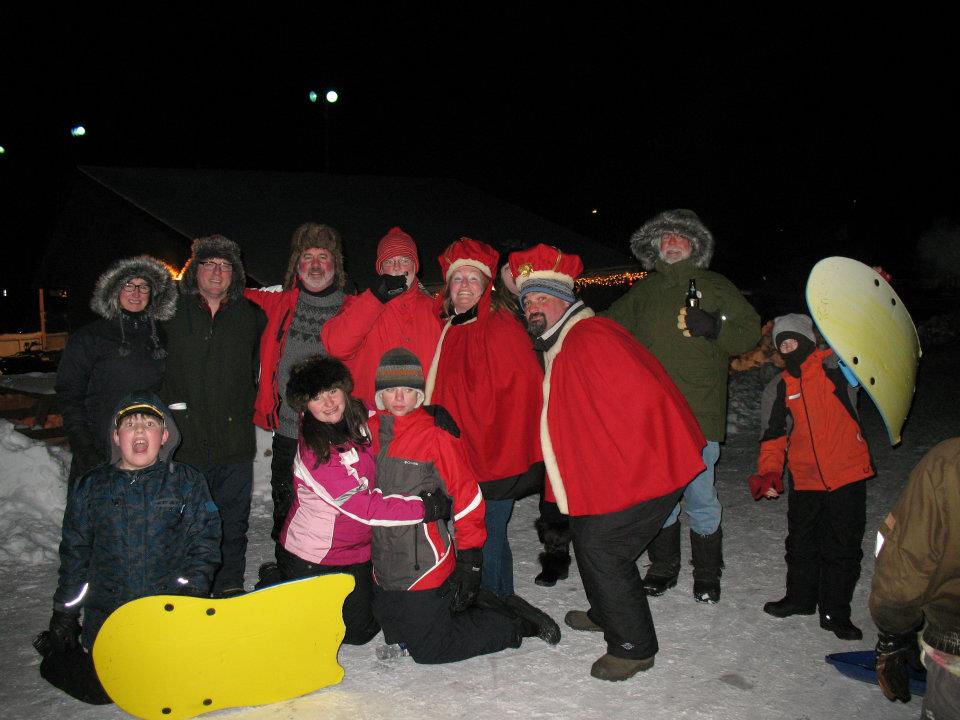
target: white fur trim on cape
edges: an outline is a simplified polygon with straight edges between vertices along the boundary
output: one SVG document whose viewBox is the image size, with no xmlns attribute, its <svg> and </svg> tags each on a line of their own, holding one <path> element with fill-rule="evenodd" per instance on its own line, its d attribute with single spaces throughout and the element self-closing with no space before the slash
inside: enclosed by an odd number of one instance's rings
<svg viewBox="0 0 960 720">
<path fill-rule="evenodd" d="M 432 395 L 435 387 L 437 371 L 442 349 L 444 339 L 452 323 L 452 317 L 444 327 L 438 342 L 426 381 L 424 394 L 425 398 L 423 404 L 431 405 Z M 461 324 L 465 325 L 476 322 L 477 318 L 475 317 Z"/>
<path fill-rule="evenodd" d="M 562 348 L 565 338 L 572 327 L 582 320 L 592 317 L 596 314 L 589 307 L 584 307 L 567 321 L 554 345 L 544 353 L 545 374 L 543 384 L 543 405 L 540 421 L 540 430 L 542 449 L 548 479 L 556 499 L 559 510 L 564 514 L 569 514 L 566 492 L 550 436 L 547 422 L 553 361 Z"/>
</svg>

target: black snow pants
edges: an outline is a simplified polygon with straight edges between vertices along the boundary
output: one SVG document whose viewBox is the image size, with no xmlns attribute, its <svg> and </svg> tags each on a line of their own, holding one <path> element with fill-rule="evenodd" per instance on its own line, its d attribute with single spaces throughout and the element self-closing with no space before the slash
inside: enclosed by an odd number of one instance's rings
<svg viewBox="0 0 960 720">
<path fill-rule="evenodd" d="M 659 649 L 652 618 L 637 563 L 638 558 L 657 534 L 682 494 L 681 488 L 665 496 L 645 501 L 621 511 L 603 514 L 569 517 L 576 560 L 590 606 L 589 617 L 603 628 L 608 653 L 616 657 L 631 659 L 644 659 L 654 656 Z"/>
<path fill-rule="evenodd" d="M 349 574 L 354 577 L 355 587 L 343 602 L 343 619 L 346 629 L 343 643 L 351 645 L 362 645 L 370 641 L 379 632 L 380 627 L 373 615 L 372 602 L 373 581 L 372 576 L 372 564 L 368 562 L 349 565 L 325 565 L 310 563 L 280 547 L 278 551 L 278 566 L 286 580 L 291 580 L 337 573 Z"/>
<path fill-rule="evenodd" d="M 206 479 L 211 495 L 219 510 L 222 527 L 221 547 L 222 561 L 221 566 L 214 579 L 211 595 L 217 597 L 227 590 L 243 589 L 244 582 L 248 528 L 253 481 L 253 465 L 252 461 L 198 467 Z"/>
<path fill-rule="evenodd" d="M 821 615 L 828 615 L 835 620 L 850 619 L 852 596 L 861 571 L 862 548 L 866 519 L 866 480 L 851 483 L 831 492 L 791 490 L 788 496 L 788 534 L 785 542 L 787 570 L 787 597 L 800 604 L 809 605 L 817 604 Z"/>
<path fill-rule="evenodd" d="M 519 647 L 522 639 L 522 630 L 520 622 L 485 607 L 473 606 L 458 614 L 450 614 L 451 597 L 440 598 L 436 589 L 413 591 L 387 591 L 377 587 L 374 591 L 374 614 L 383 628 L 385 641 L 390 644 L 404 643 L 413 659 L 420 664 L 434 664 L 454 662 L 485 654 L 497 652 L 509 647 Z"/>
<path fill-rule="evenodd" d="M 78 647 L 61 652 L 53 652 L 45 657 L 40 664 L 40 675 L 49 683 L 72 697 L 88 704 L 99 705 L 111 704 L 113 702 L 103 688 L 96 673 L 91 654 Z"/>
</svg>

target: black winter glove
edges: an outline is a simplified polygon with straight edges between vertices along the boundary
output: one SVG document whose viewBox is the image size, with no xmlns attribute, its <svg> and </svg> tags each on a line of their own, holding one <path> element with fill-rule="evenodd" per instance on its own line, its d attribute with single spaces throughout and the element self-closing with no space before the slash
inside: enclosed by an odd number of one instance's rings
<svg viewBox="0 0 960 720">
<path fill-rule="evenodd" d="M 686 308 L 685 323 L 686 321 L 686 328 L 692 336 L 699 337 L 704 337 L 711 340 L 716 340 L 719 335 L 721 327 L 721 322 L 720 313 L 709 313 L 698 307 Z"/>
<path fill-rule="evenodd" d="M 454 570 L 444 583 L 437 591 L 440 597 L 445 598 L 452 594 L 450 609 L 453 614 L 463 612 L 475 602 L 480 589 L 482 558 L 482 552 L 480 548 L 473 548 L 458 551 L 456 566 Z"/>
<path fill-rule="evenodd" d="M 371 288 L 371 291 L 380 302 L 385 304 L 396 297 L 404 293 L 407 289 L 407 283 L 406 276 L 381 275 L 377 284 Z"/>
<path fill-rule="evenodd" d="M 423 502 L 424 506 L 424 515 L 423 522 L 426 523 L 442 519 L 445 520 L 450 519 L 452 507 L 452 499 L 439 490 L 432 491 L 422 491 L 419 495 Z"/>
<path fill-rule="evenodd" d="M 444 430 L 458 439 L 461 435 L 459 427 L 450 413 L 442 405 L 424 405 L 423 408 L 434 420 L 434 425 Z"/>
<path fill-rule="evenodd" d="M 876 648 L 876 674 L 879 686 L 887 699 L 891 701 L 899 700 L 905 704 L 911 697 L 909 685 L 908 665 L 918 668 L 921 666 L 919 658 L 919 647 L 915 632 L 898 635 L 879 632 Z"/>
<path fill-rule="evenodd" d="M 49 634 L 48 639 L 54 652 L 62 653 L 69 649 L 78 648 L 81 629 L 77 614 L 54 610 L 49 625 Z"/>
</svg>

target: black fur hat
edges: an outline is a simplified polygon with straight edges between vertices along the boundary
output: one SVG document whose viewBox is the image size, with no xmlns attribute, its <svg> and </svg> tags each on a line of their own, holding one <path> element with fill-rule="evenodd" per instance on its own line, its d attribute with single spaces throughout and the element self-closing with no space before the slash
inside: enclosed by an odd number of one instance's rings
<svg viewBox="0 0 960 720">
<path fill-rule="evenodd" d="M 334 388 L 340 389 L 349 396 L 353 388 L 353 380 L 347 367 L 340 361 L 334 358 L 323 356 L 313 356 L 297 363 L 292 369 L 286 389 L 286 398 L 291 407 L 300 412 L 305 411 L 308 402 L 322 392 Z"/>
<path fill-rule="evenodd" d="M 192 248 L 192 254 L 183 272 L 180 287 L 180 293 L 188 295 L 194 295 L 198 293 L 197 277 L 198 263 L 211 258 L 220 258 L 229 262 L 232 267 L 232 275 L 229 290 L 229 300 L 236 300 L 241 297 L 245 284 L 245 272 L 240 256 L 240 250 L 235 242 L 221 235 L 216 234 L 211 236 L 198 238 L 193 241 Z"/>
<path fill-rule="evenodd" d="M 665 234 L 675 233 L 691 241 L 691 260 L 696 267 L 705 269 L 709 267 L 714 249 L 714 240 L 712 234 L 693 211 L 686 209 L 675 209 L 662 212 L 644 223 L 630 238 L 631 250 L 646 270 L 651 270 L 659 256 L 661 239 Z"/>
</svg>

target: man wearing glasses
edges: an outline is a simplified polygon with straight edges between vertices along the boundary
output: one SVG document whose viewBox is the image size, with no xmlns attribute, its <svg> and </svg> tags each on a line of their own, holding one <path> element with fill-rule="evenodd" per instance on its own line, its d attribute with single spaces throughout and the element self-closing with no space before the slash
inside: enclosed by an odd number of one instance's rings
<svg viewBox="0 0 960 720">
<path fill-rule="evenodd" d="M 257 347 L 265 319 L 261 311 L 241 295 L 246 281 L 238 245 L 223 236 L 215 235 L 194 240 L 192 255 L 182 277 L 176 317 L 164 324 L 168 354 L 162 397 L 169 406 L 183 437 L 175 459 L 197 467 L 203 474 L 222 518 L 222 566 L 215 577 L 211 593 L 214 598 L 243 594 L 248 522 L 253 480 L 253 460 L 256 450 L 255 429 L 252 421 L 258 370 Z"/>
</svg>

